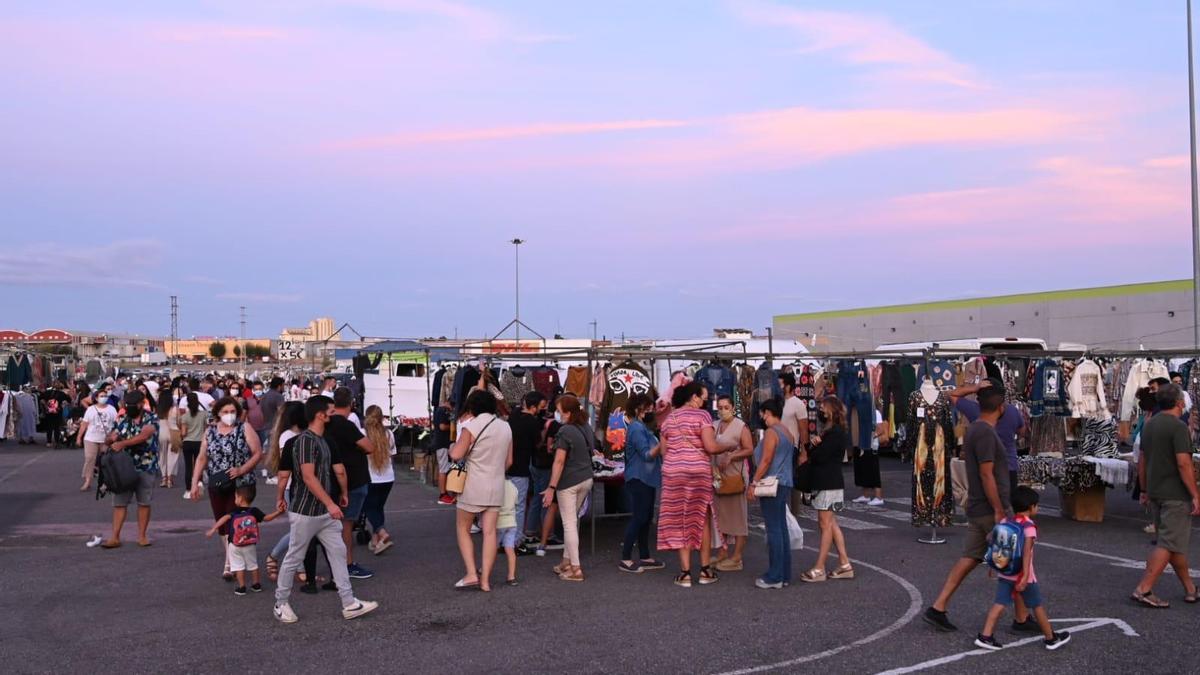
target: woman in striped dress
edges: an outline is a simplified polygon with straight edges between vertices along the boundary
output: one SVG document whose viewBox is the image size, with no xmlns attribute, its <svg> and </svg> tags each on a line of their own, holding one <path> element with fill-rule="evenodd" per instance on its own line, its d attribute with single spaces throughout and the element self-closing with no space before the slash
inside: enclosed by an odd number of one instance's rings
<svg viewBox="0 0 1200 675">
<path fill-rule="evenodd" d="M 723 453 L 717 444 L 710 414 L 704 410 L 704 388 L 697 382 L 675 388 L 672 397 L 673 410 L 661 424 L 661 442 L 665 450 L 663 454 L 661 499 L 657 533 L 657 547 L 661 550 L 678 550 L 681 570 L 673 583 L 688 588 L 692 586 L 691 555 L 693 551 L 699 549 L 701 566 L 698 582 L 703 585 L 714 583 L 719 579 L 710 567 L 712 529 L 708 527 L 709 518 L 716 520 L 713 510 L 714 491 L 710 456 Z"/>
</svg>

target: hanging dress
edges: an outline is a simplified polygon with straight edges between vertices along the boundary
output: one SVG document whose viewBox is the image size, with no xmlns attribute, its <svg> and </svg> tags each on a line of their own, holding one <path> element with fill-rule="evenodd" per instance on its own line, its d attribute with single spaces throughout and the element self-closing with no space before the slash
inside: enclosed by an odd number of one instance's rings
<svg viewBox="0 0 1200 675">
<path fill-rule="evenodd" d="M 950 397 L 944 392 L 940 392 L 932 404 L 926 401 L 920 390 L 912 392 L 909 401 L 907 443 L 913 458 L 914 465 L 912 507 L 912 525 L 919 526 L 948 527 L 951 523 L 954 507 L 952 484 L 950 474 L 950 463 L 954 441 L 954 425 L 952 419 Z"/>
</svg>

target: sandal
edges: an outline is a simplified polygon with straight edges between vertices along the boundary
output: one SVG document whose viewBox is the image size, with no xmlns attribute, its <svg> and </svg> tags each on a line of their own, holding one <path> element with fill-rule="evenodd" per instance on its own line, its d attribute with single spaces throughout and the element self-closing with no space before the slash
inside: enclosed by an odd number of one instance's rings
<svg viewBox="0 0 1200 675">
<path fill-rule="evenodd" d="M 473 582 L 466 582 L 464 578 L 456 582 L 454 585 L 455 590 L 474 590 L 479 588 L 480 584 L 478 579 Z"/>
<path fill-rule="evenodd" d="M 581 567 L 572 567 L 568 570 L 559 575 L 559 579 L 564 581 L 581 582 L 585 580 Z"/>
<path fill-rule="evenodd" d="M 800 580 L 804 582 L 814 583 L 819 582 L 823 582 L 827 580 L 827 575 L 825 570 L 821 569 L 812 569 L 800 575 Z"/>
<path fill-rule="evenodd" d="M 268 555 L 265 564 L 267 570 L 268 578 L 273 582 L 277 581 L 280 567 L 280 562 L 270 555 Z"/>
<path fill-rule="evenodd" d="M 1184 595 L 1183 601 L 1188 604 L 1194 604 L 1200 601 L 1200 589 L 1194 588 L 1189 592 L 1185 592 L 1185 597 Z"/>
<path fill-rule="evenodd" d="M 1158 598 L 1150 590 L 1144 593 L 1140 593 L 1135 590 L 1130 598 L 1136 602 L 1151 608 L 1164 609 L 1169 607 L 1169 603 Z"/>
<path fill-rule="evenodd" d="M 848 564 L 843 566 L 839 566 L 836 570 L 829 574 L 828 578 L 837 580 L 838 579 L 846 579 L 844 580 L 854 579 L 855 575 L 854 568 Z"/>
<path fill-rule="evenodd" d="M 100 547 L 106 549 L 113 549 L 118 548 L 123 544 L 118 540 L 106 540 L 100 544 Z"/>
<path fill-rule="evenodd" d="M 557 565 L 552 568 L 552 572 L 556 575 L 561 575 L 566 572 L 570 570 L 571 566 L 568 561 L 564 561 Z"/>
<path fill-rule="evenodd" d="M 720 579 L 708 564 L 700 568 L 700 573 L 697 581 L 702 585 L 707 585 L 715 583 Z"/>
<path fill-rule="evenodd" d="M 685 570 L 675 577 L 674 582 L 675 585 L 685 588 L 691 588 L 692 584 L 692 579 L 690 571 Z"/>
</svg>

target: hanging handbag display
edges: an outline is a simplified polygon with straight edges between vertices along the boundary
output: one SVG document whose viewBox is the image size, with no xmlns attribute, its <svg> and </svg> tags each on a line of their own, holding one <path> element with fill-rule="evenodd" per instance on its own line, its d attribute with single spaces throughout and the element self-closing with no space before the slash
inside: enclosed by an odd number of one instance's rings
<svg viewBox="0 0 1200 675">
<path fill-rule="evenodd" d="M 462 460 L 455 463 L 447 474 L 446 485 L 446 492 L 453 494 L 462 494 L 465 489 L 467 477 L 466 461 L 484 433 L 487 429 L 497 418 L 493 415 L 493 419 L 480 431 L 479 435 L 474 438 L 471 445 Z"/>
</svg>

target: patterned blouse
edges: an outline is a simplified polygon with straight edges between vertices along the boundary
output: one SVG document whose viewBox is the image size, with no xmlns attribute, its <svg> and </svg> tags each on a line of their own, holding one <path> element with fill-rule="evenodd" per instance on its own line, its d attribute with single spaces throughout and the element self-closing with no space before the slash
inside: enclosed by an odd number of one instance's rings
<svg viewBox="0 0 1200 675">
<path fill-rule="evenodd" d="M 128 447 L 124 449 L 132 458 L 137 471 L 144 473 L 158 473 L 159 469 L 158 458 L 158 447 L 159 425 L 158 418 L 152 413 L 144 412 L 139 419 L 134 420 L 126 416 L 119 421 L 114 430 L 119 440 L 127 440 L 138 436 L 146 426 L 153 425 L 154 432 L 148 441 L 144 443 Z"/>
<path fill-rule="evenodd" d="M 246 441 L 244 425 L 238 424 L 232 432 L 225 434 L 218 433 L 218 426 L 214 424 L 208 427 L 206 431 L 207 439 L 207 461 L 206 472 L 209 476 L 235 468 L 243 464 L 250 458 L 251 452 Z M 239 487 L 255 484 L 254 472 L 252 471 L 236 479 L 235 485 Z"/>
</svg>

